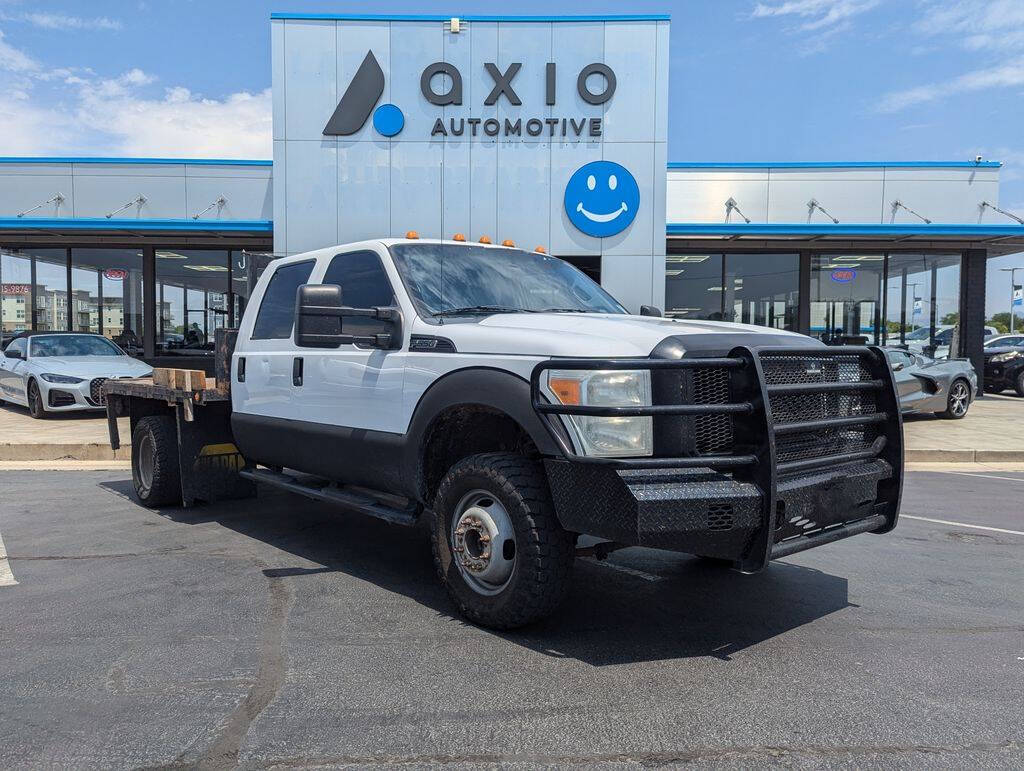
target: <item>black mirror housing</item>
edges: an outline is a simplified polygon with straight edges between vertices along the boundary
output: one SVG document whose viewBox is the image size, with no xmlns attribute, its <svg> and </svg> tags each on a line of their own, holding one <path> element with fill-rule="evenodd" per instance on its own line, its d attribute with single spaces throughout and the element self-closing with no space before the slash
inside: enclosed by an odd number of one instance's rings
<svg viewBox="0 0 1024 771">
<path fill-rule="evenodd" d="M 384 349 L 396 349 L 402 346 L 402 323 L 400 310 L 395 307 L 351 308 L 344 305 L 342 287 L 335 284 L 305 284 L 298 287 L 296 299 L 295 332 L 296 345 L 302 347 L 335 349 L 344 344 L 352 344 Z M 392 328 L 390 332 L 372 335 L 358 335 L 344 334 L 343 327 L 343 318 L 367 318 L 388 322 Z"/>
<path fill-rule="evenodd" d="M 12 359 L 23 360 L 24 358 L 21 352 L 16 350 L 9 350 L 5 352 L 5 357 Z"/>
<path fill-rule="evenodd" d="M 640 316 L 660 317 L 663 316 L 662 310 L 654 306 L 646 305 L 640 305 Z"/>
</svg>

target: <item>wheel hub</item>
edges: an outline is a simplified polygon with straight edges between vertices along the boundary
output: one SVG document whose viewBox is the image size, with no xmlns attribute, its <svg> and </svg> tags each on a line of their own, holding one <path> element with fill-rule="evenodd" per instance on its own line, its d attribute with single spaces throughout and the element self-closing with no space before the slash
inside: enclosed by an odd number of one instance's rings
<svg viewBox="0 0 1024 771">
<path fill-rule="evenodd" d="M 483 594 L 494 594 L 500 592 L 510 581 L 515 565 L 515 539 L 511 520 L 504 508 L 491 494 L 476 490 L 463 498 L 453 519 L 452 540 L 453 556 L 460 572 L 474 591 Z"/>
</svg>

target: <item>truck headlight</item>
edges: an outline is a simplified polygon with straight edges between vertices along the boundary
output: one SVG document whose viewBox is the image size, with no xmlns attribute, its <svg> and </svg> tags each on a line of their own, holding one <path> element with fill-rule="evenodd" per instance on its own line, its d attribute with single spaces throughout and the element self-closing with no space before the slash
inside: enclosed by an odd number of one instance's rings
<svg viewBox="0 0 1024 771">
<path fill-rule="evenodd" d="M 85 379 L 76 377 L 50 373 L 45 373 L 40 375 L 41 378 L 47 382 L 59 384 L 75 384 L 83 382 Z"/>
<path fill-rule="evenodd" d="M 627 406 L 648 406 L 652 405 L 650 372 L 646 370 L 548 370 L 546 389 L 548 397 L 565 405 L 576 405 L 610 407 Z M 653 423 L 651 417 L 603 417 L 572 415 L 562 417 L 584 455 L 611 457 L 651 456 L 653 452 Z"/>
<path fill-rule="evenodd" d="M 1002 363 L 1016 359 L 1022 355 L 1019 351 L 1010 351 L 994 355 L 991 360 L 992 363 Z"/>
</svg>

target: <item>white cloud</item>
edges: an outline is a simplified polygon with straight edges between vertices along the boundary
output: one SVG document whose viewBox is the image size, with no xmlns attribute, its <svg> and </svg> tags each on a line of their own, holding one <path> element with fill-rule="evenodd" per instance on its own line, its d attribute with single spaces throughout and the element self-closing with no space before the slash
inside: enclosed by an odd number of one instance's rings
<svg viewBox="0 0 1024 771">
<path fill-rule="evenodd" d="M 813 31 L 827 28 L 866 12 L 879 5 L 880 0 L 788 0 L 777 4 L 758 3 L 751 14 L 753 18 L 794 17 L 806 20 L 798 28 L 803 31 Z"/>
<path fill-rule="evenodd" d="M 883 97 L 879 103 L 878 111 L 888 113 L 896 112 L 911 106 L 937 100 L 959 94 L 1004 87 L 1024 86 L 1024 55 L 997 65 L 968 72 L 946 81 L 930 83 L 903 90 L 891 92 Z"/>
<path fill-rule="evenodd" d="M 957 36 L 960 45 L 971 50 L 1017 49 L 1024 46 L 1024 3 L 1019 0 L 948 0 L 944 2 L 931 2 L 922 7 L 921 15 L 913 28 L 921 34 L 930 37 Z"/>
<path fill-rule="evenodd" d="M 271 100 L 269 88 L 256 92 L 240 91 L 216 99 L 194 93 L 182 84 L 156 89 L 157 77 L 137 67 L 113 77 L 101 77 L 87 69 L 68 67 L 45 67 L 33 57 L 8 42 L 0 31 L 0 151 L 4 155 L 100 155 L 270 158 L 271 154 Z"/>
<path fill-rule="evenodd" d="M 119 20 L 102 17 L 87 18 L 57 13 L 35 12 L 16 14 L 0 14 L 0 18 L 6 21 L 21 22 L 27 23 L 43 29 L 52 30 L 74 31 L 87 30 L 107 30 L 114 31 L 122 29 L 122 24 Z"/>
<path fill-rule="evenodd" d="M 9 72 L 20 73 L 34 71 L 39 69 L 39 65 L 32 57 L 5 41 L 3 31 L 0 29 L 0 70 Z"/>
</svg>

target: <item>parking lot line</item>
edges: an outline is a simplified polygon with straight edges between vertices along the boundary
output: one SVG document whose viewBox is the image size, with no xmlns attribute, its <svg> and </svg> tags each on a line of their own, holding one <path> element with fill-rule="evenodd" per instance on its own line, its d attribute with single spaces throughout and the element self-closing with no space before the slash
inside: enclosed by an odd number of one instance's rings
<svg viewBox="0 0 1024 771">
<path fill-rule="evenodd" d="M 987 526 L 983 526 L 964 523 L 923 517 L 911 515 L 900 515 L 900 519 L 909 519 L 960 527 L 1024 536 L 1024 531 L 1018 531 Z"/>
<path fill-rule="evenodd" d="M 15 579 L 7 557 L 7 552 L 1 534 L 0 536 L 0 586 L 15 585 L 18 583 Z"/>
<path fill-rule="evenodd" d="M 947 470 L 935 470 L 935 473 L 940 473 L 962 475 L 972 477 L 996 479 L 1021 483 L 1024 483 L 1024 478 L 1019 478 L 1009 477 L 987 474 Z"/>
</svg>

